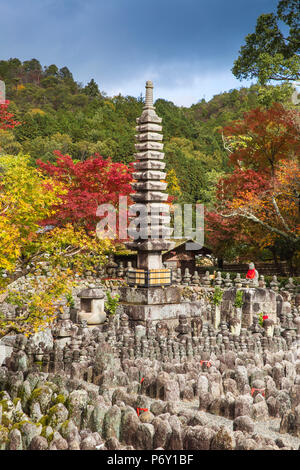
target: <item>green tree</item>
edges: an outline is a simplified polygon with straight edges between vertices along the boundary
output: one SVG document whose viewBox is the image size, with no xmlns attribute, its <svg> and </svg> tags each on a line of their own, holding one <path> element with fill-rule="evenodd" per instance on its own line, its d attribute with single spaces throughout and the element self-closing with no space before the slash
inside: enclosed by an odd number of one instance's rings
<svg viewBox="0 0 300 470">
<path fill-rule="evenodd" d="M 89 96 L 94 97 L 96 97 L 100 95 L 100 92 L 97 84 L 93 78 L 92 78 L 88 84 L 85 87 L 83 91 Z"/>
<path fill-rule="evenodd" d="M 240 50 L 240 54 L 233 67 L 232 72 L 238 79 L 257 78 L 259 84 L 264 85 L 273 80 L 281 82 L 288 82 L 300 79 L 300 59 L 299 55 L 300 49 L 299 8 L 298 0 L 280 0 L 277 7 L 277 14 L 271 13 L 258 16 L 255 32 L 246 36 L 245 43 Z M 279 22 L 283 22 L 289 33 L 284 34 Z"/>
</svg>

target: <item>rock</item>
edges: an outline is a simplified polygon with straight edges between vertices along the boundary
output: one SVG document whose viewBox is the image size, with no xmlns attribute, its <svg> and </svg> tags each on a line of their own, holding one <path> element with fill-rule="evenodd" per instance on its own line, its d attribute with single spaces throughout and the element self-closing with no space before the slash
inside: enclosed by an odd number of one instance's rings
<svg viewBox="0 0 300 470">
<path fill-rule="evenodd" d="M 233 394 L 233 396 L 238 396 L 238 393 L 236 381 L 231 378 L 227 378 L 225 379 L 224 379 L 223 383 L 224 393 L 229 392 Z"/>
<path fill-rule="evenodd" d="M 172 433 L 172 429 L 168 421 L 163 420 L 158 417 L 157 417 L 153 419 L 152 424 L 154 428 L 153 447 L 155 450 L 157 447 L 166 448 L 167 448 L 169 440 L 170 437 Z"/>
<path fill-rule="evenodd" d="M 109 450 L 119 450 L 121 448 L 121 444 L 120 443 L 116 437 L 112 437 L 106 441 L 106 448 Z"/>
<path fill-rule="evenodd" d="M 203 411 L 197 411 L 195 412 L 191 410 L 192 412 L 187 424 L 190 426 L 204 426 L 208 424 L 208 419 L 206 415 Z"/>
<path fill-rule="evenodd" d="M 235 439 L 233 433 L 229 430 L 222 426 L 220 430 L 215 434 L 211 442 L 210 450 L 234 450 L 235 446 Z"/>
<path fill-rule="evenodd" d="M 254 432 L 254 423 L 252 419 L 248 416 L 238 416 L 233 422 L 233 430 L 236 431 L 240 431 L 250 433 Z"/>
<path fill-rule="evenodd" d="M 78 440 L 72 440 L 68 442 L 70 443 L 69 444 L 68 449 L 71 450 L 81 450 L 80 447 L 80 441 Z"/>
<path fill-rule="evenodd" d="M 215 434 L 213 430 L 208 427 L 200 426 L 196 426 L 194 427 L 188 428 L 185 434 L 183 444 L 183 450 L 210 450 L 211 442 Z"/>
<path fill-rule="evenodd" d="M 159 400 L 155 400 L 151 405 L 150 410 L 153 415 L 157 416 L 164 413 L 165 407 L 166 405 L 163 401 Z"/>
<path fill-rule="evenodd" d="M 69 443 L 73 441 L 73 440 L 76 441 L 80 442 L 80 437 L 78 429 L 72 419 L 68 419 L 70 420 L 65 421 L 60 428 L 60 433 L 64 439 L 66 439 Z"/>
<path fill-rule="evenodd" d="M 290 410 L 285 412 L 282 417 L 280 425 L 280 433 L 289 433 L 293 435 L 293 436 L 300 437 L 300 405 L 298 405 L 295 409 L 294 411 Z"/>
<path fill-rule="evenodd" d="M 251 450 L 257 450 L 258 448 L 257 442 L 255 440 L 251 439 L 244 439 L 240 444 L 238 450 L 246 450 L 244 451 Z"/>
<path fill-rule="evenodd" d="M 117 401 L 122 401 L 127 405 L 133 407 L 135 407 L 137 397 L 134 394 L 133 396 L 125 392 L 121 389 L 116 389 L 113 394 L 112 397 L 112 405 L 116 404 Z"/>
<path fill-rule="evenodd" d="M 42 412 L 41 411 L 39 403 L 35 402 L 31 407 L 30 414 L 30 418 L 31 418 L 33 422 L 38 422 L 43 416 Z"/>
<path fill-rule="evenodd" d="M 291 402 L 289 394 L 284 390 L 280 390 L 276 398 L 276 406 L 278 410 L 279 416 L 281 416 L 285 413 L 291 409 Z"/>
<path fill-rule="evenodd" d="M 165 401 L 179 401 L 180 399 L 180 394 L 179 385 L 177 381 L 178 380 L 173 380 L 169 378 L 168 374 L 164 373 L 166 372 L 162 372 L 158 374 L 157 379 L 157 384 L 158 396 L 159 398 L 164 400 Z"/>
<path fill-rule="evenodd" d="M 266 402 L 268 407 L 268 412 L 269 416 L 274 417 L 278 417 L 279 415 L 279 406 L 278 406 L 276 398 L 272 396 L 270 396 L 267 400 Z"/>
<path fill-rule="evenodd" d="M 51 400 L 53 392 L 50 387 L 49 387 L 45 385 L 40 386 L 42 387 L 35 388 L 31 394 L 30 399 L 30 414 L 36 402 L 37 403 L 38 403 L 40 407 L 42 414 L 47 414 L 48 409 L 51 402 Z"/>
<path fill-rule="evenodd" d="M 54 348 L 53 347 L 53 337 L 52 332 L 50 328 L 47 328 L 42 331 L 40 331 L 31 336 L 28 342 L 31 346 L 39 346 L 39 343 L 43 343 L 45 348 L 50 349 Z"/>
<path fill-rule="evenodd" d="M 258 403 L 256 403 L 253 405 L 252 412 L 253 419 L 259 421 L 263 421 L 267 419 L 268 419 L 269 415 L 268 414 L 268 407 L 265 401 L 261 401 Z"/>
<path fill-rule="evenodd" d="M 81 427 L 81 425 L 83 414 L 86 409 L 88 401 L 88 394 L 86 390 L 75 390 L 70 393 L 70 394 L 67 401 L 67 407 L 69 411 L 69 416 L 74 422 L 76 426 Z"/>
<path fill-rule="evenodd" d="M 111 437 L 116 437 L 119 441 L 120 437 L 121 413 L 121 410 L 115 405 L 114 405 L 107 411 L 104 417 L 103 426 L 103 435 L 105 439 L 109 439 Z"/>
<path fill-rule="evenodd" d="M 102 433 L 103 427 L 104 416 L 108 410 L 108 407 L 103 405 L 97 404 L 94 407 L 91 417 L 91 429 L 96 432 L 101 433 Z"/>
<path fill-rule="evenodd" d="M 248 379 L 248 375 L 246 367 L 242 366 L 237 366 L 235 372 L 235 378 L 237 386 L 237 388 L 239 392 L 243 392 L 244 388 L 245 385 L 249 385 Z"/>
<path fill-rule="evenodd" d="M 251 396 L 249 395 L 242 395 L 238 397 L 237 397 L 235 402 L 234 415 L 235 418 L 239 416 L 252 416 L 252 406 L 253 400 Z"/>
<path fill-rule="evenodd" d="M 27 404 L 30 398 L 32 390 L 30 383 L 28 380 L 25 380 L 20 388 L 19 393 L 20 398 L 21 396 L 21 403 L 23 410 L 27 410 Z"/>
<path fill-rule="evenodd" d="M 82 440 L 80 447 L 81 450 L 96 450 L 96 445 L 97 445 L 95 440 L 93 436 L 91 435 Z"/>
<path fill-rule="evenodd" d="M 67 420 L 69 412 L 66 408 L 62 403 L 58 403 L 58 404 L 53 406 L 49 411 L 48 418 L 48 423 L 51 427 L 55 429 L 59 429 L 62 424 Z"/>
<path fill-rule="evenodd" d="M 22 439 L 22 437 L 20 432 L 18 429 L 14 429 L 10 431 L 8 438 L 9 438 L 9 442 L 8 449 L 11 450 L 23 450 Z M 0 438 L 0 447 L 1 445 L 1 436 Z M 1 435 L 1 429 L 0 431 L 0 437 Z"/>
<path fill-rule="evenodd" d="M 208 409 L 209 413 L 216 415 L 220 415 L 221 399 L 219 398 L 215 398 L 210 404 Z"/>
<path fill-rule="evenodd" d="M 151 423 L 154 418 L 154 415 L 149 411 L 141 411 L 139 417 L 140 421 L 143 423 Z"/>
<path fill-rule="evenodd" d="M 282 448 L 288 448 L 289 446 L 287 442 L 282 438 L 277 438 L 275 441 L 276 445 L 281 449 Z"/>
<path fill-rule="evenodd" d="M 180 409 L 180 404 L 177 402 L 172 402 L 168 401 L 165 406 L 164 414 L 165 413 L 169 413 L 171 415 L 177 415 L 179 413 Z"/>
<path fill-rule="evenodd" d="M 58 435 L 59 436 L 55 437 L 54 438 L 51 442 L 49 448 L 49 450 L 68 450 L 69 447 L 67 442 L 63 437 Z"/>
<path fill-rule="evenodd" d="M 197 388 L 199 395 L 199 409 L 202 410 L 206 411 L 212 401 L 212 397 L 210 393 L 209 392 L 209 383 L 207 377 L 202 375 L 198 379 Z"/>
<path fill-rule="evenodd" d="M 139 450 L 152 450 L 153 448 L 153 440 L 155 431 L 153 425 L 148 423 L 140 423 L 138 427 L 136 433 L 136 448 Z"/>
<path fill-rule="evenodd" d="M 140 421 L 136 413 L 133 409 L 129 408 L 122 413 L 121 424 L 120 437 L 121 435 L 121 441 L 124 442 L 129 445 L 135 445 L 136 441 L 136 435 L 137 429 L 140 424 Z"/>
<path fill-rule="evenodd" d="M 21 433 L 22 437 L 23 450 L 24 449 L 28 449 L 33 438 L 40 435 L 42 430 L 42 425 L 40 424 L 36 424 L 28 422 L 23 422 L 25 423 L 20 424 L 19 429 Z"/>
<path fill-rule="evenodd" d="M 277 387 L 279 390 L 282 377 L 284 377 L 284 370 L 283 366 L 279 363 L 276 363 L 274 367 L 273 368 L 273 379 Z"/>
<path fill-rule="evenodd" d="M 291 408 L 293 409 L 299 405 L 300 405 L 300 383 L 298 386 L 298 384 L 296 385 L 292 385 L 289 391 L 289 394 L 291 402 Z"/>
<path fill-rule="evenodd" d="M 48 442 L 46 438 L 41 436 L 35 436 L 31 441 L 29 449 L 32 450 L 47 450 L 48 448 Z"/>
<path fill-rule="evenodd" d="M 172 450 L 179 450 L 183 448 L 182 435 L 181 425 L 180 421 L 177 416 L 171 416 L 169 420 L 169 423 L 171 427 L 172 431 L 169 442 L 169 449 Z"/>
</svg>

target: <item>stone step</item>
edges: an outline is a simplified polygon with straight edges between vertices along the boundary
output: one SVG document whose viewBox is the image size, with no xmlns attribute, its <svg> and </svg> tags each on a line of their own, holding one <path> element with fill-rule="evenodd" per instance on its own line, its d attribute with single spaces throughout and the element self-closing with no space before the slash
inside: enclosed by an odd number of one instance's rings
<svg viewBox="0 0 300 470">
<path fill-rule="evenodd" d="M 144 133 L 135 135 L 137 141 L 141 142 L 148 141 L 162 141 L 163 139 L 163 135 L 161 134 L 156 133 L 152 132 L 148 132 Z"/>
<path fill-rule="evenodd" d="M 166 164 L 164 162 L 149 160 L 148 161 L 138 162 L 134 162 L 134 168 L 138 170 L 162 170 L 165 168 Z"/>
<path fill-rule="evenodd" d="M 136 203 L 131 205 L 128 209 L 130 215 L 130 212 L 138 211 L 142 211 L 145 209 L 149 215 L 151 214 L 152 216 L 156 215 L 166 215 L 170 213 L 170 208 L 169 204 L 162 202 L 149 202 L 144 204 L 140 203 Z"/>
<path fill-rule="evenodd" d="M 156 151 L 151 151 L 150 149 L 150 151 L 135 153 L 134 155 L 137 160 L 160 160 L 164 159 L 164 153 Z"/>
<path fill-rule="evenodd" d="M 159 150 L 163 150 L 164 146 L 165 145 L 158 142 L 150 141 L 147 142 L 143 143 L 135 144 L 135 149 L 138 151 Z"/>
<path fill-rule="evenodd" d="M 132 183 L 132 189 L 136 190 L 137 191 L 141 191 L 154 190 L 165 191 L 167 187 L 167 183 L 165 183 L 158 181 L 145 181 L 147 182 L 142 182 Z"/>
<path fill-rule="evenodd" d="M 147 170 L 148 171 L 140 172 L 134 172 L 133 175 L 133 179 L 138 180 L 165 180 L 166 176 L 166 173 L 164 172 L 159 171 Z"/>
<path fill-rule="evenodd" d="M 167 251 L 174 248 L 175 244 L 176 243 L 165 240 L 158 240 L 153 239 L 155 240 L 148 240 L 134 241 L 125 243 L 125 245 L 129 248 L 133 250 L 144 251 Z"/>
<path fill-rule="evenodd" d="M 148 110 L 144 110 L 142 114 L 139 118 L 136 119 L 137 124 L 141 125 L 144 124 L 148 123 L 152 124 L 156 123 L 159 124 L 162 122 L 162 118 L 158 117 L 154 109 L 146 109 Z"/>
<path fill-rule="evenodd" d="M 144 202 L 158 201 L 162 202 L 167 201 L 169 195 L 158 191 L 147 191 L 143 193 L 138 193 L 130 194 L 130 196 L 134 201 L 139 202 Z"/>
<path fill-rule="evenodd" d="M 136 125 L 136 130 L 139 132 L 145 132 L 149 131 L 160 132 L 162 131 L 162 126 L 161 126 L 157 124 L 152 123 L 149 123 L 137 126 Z"/>
</svg>

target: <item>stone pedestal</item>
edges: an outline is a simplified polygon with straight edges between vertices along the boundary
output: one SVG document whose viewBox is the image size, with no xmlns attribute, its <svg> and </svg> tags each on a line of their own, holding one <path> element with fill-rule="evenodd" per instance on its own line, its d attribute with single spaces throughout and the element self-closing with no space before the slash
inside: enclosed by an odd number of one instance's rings
<svg viewBox="0 0 300 470">
<path fill-rule="evenodd" d="M 242 328 L 247 328 L 252 325 L 254 317 L 258 317 L 259 314 L 267 315 L 269 319 L 276 323 L 277 321 L 277 313 L 276 292 L 269 289 L 261 288 L 239 288 L 233 287 L 224 292 L 221 305 L 221 318 L 227 321 L 231 321 L 230 313 L 235 311 L 234 305 L 237 291 L 239 290 L 243 292 L 242 316 L 241 321 Z"/>
<path fill-rule="evenodd" d="M 190 302 L 186 301 L 181 301 L 181 288 L 174 286 L 164 287 L 158 287 L 142 288 L 124 287 L 120 288 L 120 302 L 124 311 L 128 316 L 132 323 L 145 324 L 150 321 L 154 324 L 162 320 L 167 323 L 172 328 L 178 325 L 179 314 L 185 314 L 187 318 L 199 316 L 201 305 L 199 301 Z"/>
</svg>

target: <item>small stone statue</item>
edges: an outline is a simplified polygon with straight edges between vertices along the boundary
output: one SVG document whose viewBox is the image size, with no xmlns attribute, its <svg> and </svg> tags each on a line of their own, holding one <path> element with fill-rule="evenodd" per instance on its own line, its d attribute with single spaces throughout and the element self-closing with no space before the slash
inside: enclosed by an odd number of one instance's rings
<svg viewBox="0 0 300 470">
<path fill-rule="evenodd" d="M 258 285 L 258 281 L 259 277 L 258 271 L 255 268 L 255 266 L 253 262 L 252 261 L 249 265 L 249 269 L 246 275 L 246 279 L 248 279 L 252 285 Z"/>
</svg>

